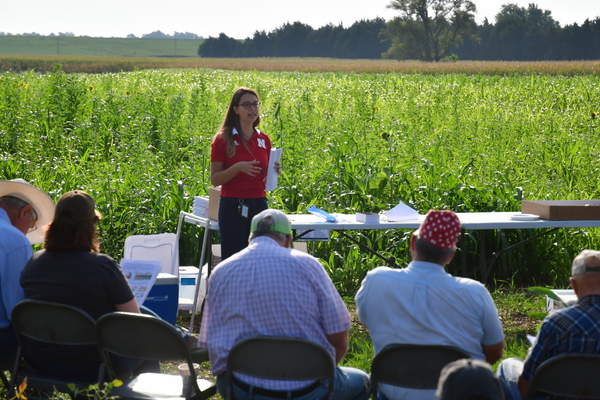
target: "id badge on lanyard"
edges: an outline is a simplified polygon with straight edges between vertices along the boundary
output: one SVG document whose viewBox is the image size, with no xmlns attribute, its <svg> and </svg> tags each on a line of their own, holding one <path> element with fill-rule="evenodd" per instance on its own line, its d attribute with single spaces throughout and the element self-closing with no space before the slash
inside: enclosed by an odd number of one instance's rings
<svg viewBox="0 0 600 400">
<path fill-rule="evenodd" d="M 249 214 L 249 206 L 244 203 L 242 198 L 239 200 L 238 211 L 240 216 L 247 219 Z"/>
</svg>

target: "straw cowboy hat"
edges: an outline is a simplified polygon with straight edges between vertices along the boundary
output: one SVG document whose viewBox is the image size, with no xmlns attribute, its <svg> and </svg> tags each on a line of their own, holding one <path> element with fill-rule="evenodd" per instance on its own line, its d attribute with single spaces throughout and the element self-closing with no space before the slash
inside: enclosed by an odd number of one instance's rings
<svg viewBox="0 0 600 400">
<path fill-rule="evenodd" d="M 37 214 L 38 218 L 36 223 L 37 229 L 31 232 L 26 235 L 31 244 L 37 244 L 44 243 L 45 230 L 43 228 L 53 220 L 55 205 L 52 199 L 43 191 L 31 185 L 26 181 L 22 179 L 17 179 L 9 181 L 0 180 L 0 197 L 11 196 L 24 201 L 31 205 Z"/>
</svg>

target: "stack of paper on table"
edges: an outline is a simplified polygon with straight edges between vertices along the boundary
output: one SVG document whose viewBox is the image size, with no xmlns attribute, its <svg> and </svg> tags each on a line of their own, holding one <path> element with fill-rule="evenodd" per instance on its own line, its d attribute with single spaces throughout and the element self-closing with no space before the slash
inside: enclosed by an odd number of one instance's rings
<svg viewBox="0 0 600 400">
<path fill-rule="evenodd" d="M 198 217 L 208 218 L 209 214 L 209 207 L 208 205 L 209 201 L 208 197 L 204 196 L 195 196 L 193 202 L 192 209 L 192 213 L 195 215 L 200 216 Z"/>
<path fill-rule="evenodd" d="M 419 220 L 419 213 L 415 210 L 402 202 L 399 203 L 399 204 L 390 210 L 385 214 L 388 221 L 391 222 L 407 221 L 412 220 Z"/>
</svg>

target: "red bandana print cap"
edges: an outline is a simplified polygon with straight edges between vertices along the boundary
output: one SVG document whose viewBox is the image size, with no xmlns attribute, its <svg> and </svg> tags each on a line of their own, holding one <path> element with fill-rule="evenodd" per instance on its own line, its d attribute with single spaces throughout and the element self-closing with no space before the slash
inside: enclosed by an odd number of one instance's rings
<svg viewBox="0 0 600 400">
<path fill-rule="evenodd" d="M 449 210 L 438 211 L 430 210 L 421 225 L 419 231 L 419 236 L 432 245 L 442 248 L 451 250 L 454 249 L 460 232 L 461 226 L 460 220 L 454 212 Z"/>
</svg>

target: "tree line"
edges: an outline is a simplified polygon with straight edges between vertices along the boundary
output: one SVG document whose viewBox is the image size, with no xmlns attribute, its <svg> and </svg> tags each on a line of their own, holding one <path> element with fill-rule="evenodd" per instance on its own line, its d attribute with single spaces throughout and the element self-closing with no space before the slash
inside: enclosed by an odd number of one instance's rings
<svg viewBox="0 0 600 400">
<path fill-rule="evenodd" d="M 495 23 L 491 24 L 486 20 L 480 25 L 475 26 L 473 38 L 467 38 L 463 44 L 452 50 L 460 59 L 477 60 L 503 60 L 526 61 L 559 60 L 593 60 L 600 59 L 600 16 L 592 20 L 586 19 L 581 25 L 575 24 L 567 25 L 563 27 L 552 18 L 550 11 L 538 8 L 535 4 L 531 4 L 527 7 L 519 7 L 513 4 L 508 4 L 503 6 L 495 18 Z"/>
<path fill-rule="evenodd" d="M 517 61 L 566 60 L 581 60 L 600 59 L 600 17 L 585 21 L 582 25 L 574 24 L 563 27 L 552 17 L 550 11 L 541 9 L 533 3 L 524 8 L 514 4 L 503 4 L 492 25 L 487 19 L 480 25 L 475 24 L 475 4 L 469 0 L 393 0 L 389 7 L 398 11 L 399 15 L 388 22 L 383 34 L 391 43 L 390 48 L 382 56 L 386 58 L 407 59 L 413 58 L 428 61 L 438 61 L 452 54 L 452 59 Z"/>
<path fill-rule="evenodd" d="M 543 10 L 533 3 L 524 8 L 514 4 L 504 4 L 496 15 L 493 24 L 486 19 L 482 24 L 475 24 L 475 5 L 469 0 L 393 0 L 389 7 L 398 11 L 400 15 L 386 22 L 383 18 L 359 21 L 347 28 L 340 25 L 328 25 L 315 29 L 301 22 L 287 23 L 271 32 L 255 31 L 253 36 L 239 41 L 222 33 L 217 37 L 209 37 L 199 46 L 198 53 L 201 57 L 227 58 L 260 57 L 318 57 L 366 59 L 415 59 L 429 61 L 437 61 L 445 59 L 525 61 L 548 60 L 581 60 L 600 59 L 600 17 L 586 20 L 582 25 L 574 24 L 561 27 L 548 10 Z"/>
<path fill-rule="evenodd" d="M 237 40 L 222 33 L 217 37 L 209 37 L 199 46 L 198 53 L 201 57 L 312 57 L 320 57 L 358 59 L 380 59 L 382 53 L 388 50 L 389 44 L 381 41 L 380 32 L 386 28 L 386 21 L 380 18 L 369 20 L 361 20 L 346 28 L 341 24 L 336 26 L 331 24 L 315 29 L 308 25 L 300 22 L 288 23 L 268 33 L 264 31 L 255 31 L 252 38 Z"/>
</svg>

